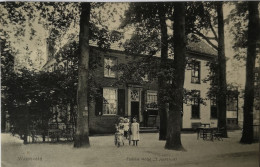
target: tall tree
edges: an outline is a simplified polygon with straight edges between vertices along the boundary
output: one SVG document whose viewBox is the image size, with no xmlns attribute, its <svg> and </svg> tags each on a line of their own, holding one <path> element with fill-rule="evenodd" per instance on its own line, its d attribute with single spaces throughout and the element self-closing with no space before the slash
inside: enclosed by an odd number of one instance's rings
<svg viewBox="0 0 260 167">
<path fill-rule="evenodd" d="M 223 131 L 223 137 L 227 137 L 226 120 L 226 93 L 227 89 L 226 78 L 226 62 L 225 51 L 224 32 L 224 27 L 223 8 L 223 2 L 216 2 L 217 13 L 218 23 L 218 89 L 217 98 L 218 118 L 218 127 L 220 128 L 224 128 Z"/>
<path fill-rule="evenodd" d="M 1 130 L 3 133 L 6 129 L 7 115 L 8 110 L 6 108 L 7 103 L 4 103 L 6 95 L 4 93 L 6 89 L 5 84 L 2 83 L 4 83 L 11 78 L 12 73 L 13 75 L 14 69 L 14 57 L 11 51 L 8 47 L 9 47 L 7 42 L 6 39 L 8 37 L 5 33 L 1 31 L 0 36 L 0 47 L 1 65 L 1 86 L 2 84 L 1 91 L 1 99 L 2 103 L 1 108 Z"/>
<path fill-rule="evenodd" d="M 78 81 L 78 87 L 77 100 L 78 106 L 77 123 L 75 139 L 74 143 L 74 147 L 88 147 L 90 146 L 89 137 L 89 118 L 88 91 L 88 87 L 89 65 L 89 51 L 90 53 L 89 46 L 89 29 L 90 13 L 91 7 L 90 3 L 82 2 L 81 5 L 80 25 L 79 44 L 79 48 L 80 52 L 79 56 Z"/>
<path fill-rule="evenodd" d="M 244 111 L 243 130 L 242 137 L 240 141 L 242 143 L 251 144 L 253 141 L 253 114 L 254 92 L 254 72 L 256 56 L 257 52 L 256 51 L 257 43 L 259 44 L 260 37 L 259 28 L 260 30 L 259 23 L 259 15 L 258 6 L 259 2 L 255 1 L 251 1 L 253 2 L 248 2 L 249 20 L 248 27 L 247 48 L 246 69 L 246 82 L 245 89 L 244 104 L 243 113 Z"/>
<path fill-rule="evenodd" d="M 224 32 L 224 28 L 223 7 L 223 2 L 203 2 L 199 4 L 198 8 L 203 12 L 198 12 L 198 17 L 200 21 L 192 27 L 191 32 L 196 35 L 203 39 L 211 46 L 218 51 L 217 65 L 216 70 L 215 76 L 216 75 L 217 82 L 215 86 L 217 88 L 210 89 L 209 91 L 215 90 L 217 100 L 218 120 L 218 127 L 223 128 L 224 137 L 227 137 L 226 118 L 226 95 L 227 90 L 226 77 L 226 64 L 225 51 Z M 213 35 L 207 35 L 211 33 Z M 193 11 L 192 9 L 188 11 Z M 205 36 L 205 32 L 207 32 L 206 34 Z"/>
<path fill-rule="evenodd" d="M 161 54 L 161 58 L 159 63 L 158 74 L 153 78 L 158 77 L 158 103 L 160 119 L 160 123 L 159 140 L 166 140 L 167 124 L 166 101 L 165 99 L 167 90 L 166 89 L 165 74 L 167 70 L 168 48 L 168 40 L 169 38 L 167 30 L 167 26 L 166 21 L 172 13 L 172 8 L 170 3 L 158 2 L 160 3 L 131 3 L 128 11 L 126 11 L 126 17 L 122 25 L 124 26 L 128 24 L 135 25 L 137 27 L 135 33 L 141 33 L 137 36 L 133 36 L 130 42 L 126 42 L 124 46 L 125 46 L 126 50 L 131 50 L 131 48 L 136 48 L 132 50 L 135 52 L 139 50 L 139 53 L 145 54 L 152 55 L 159 51 Z M 137 40 L 144 42 L 144 46 L 140 44 Z"/>
<path fill-rule="evenodd" d="M 165 82 L 166 79 L 165 79 L 164 75 L 159 75 L 158 78 L 158 89 L 159 87 L 158 96 L 159 111 L 160 119 L 160 123 L 159 140 L 166 140 L 167 130 L 167 106 L 165 101 L 163 100 L 165 95 L 165 87 L 166 89 Z M 158 4 L 159 8 L 158 12 L 159 14 L 160 25 L 161 31 L 161 56 L 160 67 L 160 71 L 164 71 L 166 67 L 167 63 L 168 55 L 168 38 L 166 20 L 166 16 L 167 6 L 165 6 L 165 3 L 162 3 Z"/>
<path fill-rule="evenodd" d="M 172 94 L 172 100 L 169 105 L 168 119 L 167 128 L 167 135 L 165 148 L 168 149 L 181 150 L 183 149 L 181 141 L 181 114 L 183 102 L 183 91 L 185 72 L 185 64 L 186 50 L 185 27 L 185 3 L 183 2 L 177 2 L 175 3 L 174 4 L 174 21 L 173 25 L 174 33 L 174 74 L 175 82 L 172 83 L 173 91 L 174 89 L 175 93 L 173 96 Z"/>
</svg>

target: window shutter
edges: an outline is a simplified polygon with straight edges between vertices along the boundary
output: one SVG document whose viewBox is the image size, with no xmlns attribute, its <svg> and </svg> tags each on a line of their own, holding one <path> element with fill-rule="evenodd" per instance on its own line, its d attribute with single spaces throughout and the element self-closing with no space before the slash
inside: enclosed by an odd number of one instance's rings
<svg viewBox="0 0 260 167">
<path fill-rule="evenodd" d="M 125 116 L 125 89 L 118 89 L 118 115 L 123 116 Z"/>
<path fill-rule="evenodd" d="M 96 104 L 95 105 L 95 114 L 96 116 L 103 115 L 103 89 L 102 88 L 97 91 L 98 95 L 95 99 Z"/>
</svg>

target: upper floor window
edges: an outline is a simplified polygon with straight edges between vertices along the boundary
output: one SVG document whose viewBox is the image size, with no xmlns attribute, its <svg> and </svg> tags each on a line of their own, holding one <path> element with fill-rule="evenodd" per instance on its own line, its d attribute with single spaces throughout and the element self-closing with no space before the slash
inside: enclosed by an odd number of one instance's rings
<svg viewBox="0 0 260 167">
<path fill-rule="evenodd" d="M 112 67 L 116 65 L 117 65 L 117 59 L 112 57 L 105 57 L 104 60 L 104 76 L 106 77 L 115 78 L 116 76 L 116 71 L 112 70 Z"/>
<path fill-rule="evenodd" d="M 117 89 L 115 88 L 103 88 L 103 114 L 117 114 Z"/>
<path fill-rule="evenodd" d="M 191 66 L 191 83 L 200 83 L 200 62 L 198 61 L 194 61 Z"/>
</svg>

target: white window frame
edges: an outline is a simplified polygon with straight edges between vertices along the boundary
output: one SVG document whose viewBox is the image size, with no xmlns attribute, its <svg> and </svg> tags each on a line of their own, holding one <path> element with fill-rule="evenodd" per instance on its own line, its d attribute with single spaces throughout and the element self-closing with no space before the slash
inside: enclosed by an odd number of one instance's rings
<svg viewBox="0 0 260 167">
<path fill-rule="evenodd" d="M 152 110 L 157 110 L 158 108 L 158 92 L 153 90 L 147 90 L 146 95 L 146 99 L 145 103 L 148 104 L 148 97 L 149 95 L 154 96 L 156 96 L 156 100 L 157 108 L 146 108 Z M 153 101 L 152 99 L 151 101 Z"/>
<path fill-rule="evenodd" d="M 118 111 L 118 88 L 110 87 L 104 87 L 103 90 L 103 97 L 104 101 L 103 99 L 103 109 L 102 108 L 103 112 L 103 115 L 117 115 Z M 105 101 L 104 100 L 107 98 L 109 100 L 108 98 L 104 96 L 106 94 L 104 93 L 106 89 L 114 90 L 115 92 L 115 106 L 116 112 L 114 113 L 108 114 L 110 113 L 105 113 L 106 109 L 105 111 L 105 105 L 107 104 L 104 103 Z"/>
</svg>

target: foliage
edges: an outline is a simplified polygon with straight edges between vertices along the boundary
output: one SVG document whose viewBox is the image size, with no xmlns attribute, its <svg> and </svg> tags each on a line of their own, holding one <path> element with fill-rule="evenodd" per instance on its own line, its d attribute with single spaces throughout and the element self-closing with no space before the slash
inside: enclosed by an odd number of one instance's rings
<svg viewBox="0 0 260 167">
<path fill-rule="evenodd" d="M 0 18 L 0 22 L 1 26 L 0 30 L 10 35 L 9 36 L 6 41 L 10 42 L 10 49 L 22 55 L 18 56 L 26 58 L 26 62 L 18 68 L 27 67 L 27 68 L 31 65 L 36 66 L 36 60 L 32 60 L 33 54 L 37 53 L 40 62 L 41 66 L 43 62 L 42 58 L 45 50 L 37 49 L 37 52 L 34 46 L 45 48 L 46 40 L 45 42 L 46 34 L 48 40 L 54 48 L 53 52 L 57 51 L 59 46 L 63 46 L 65 40 L 71 41 L 72 40 L 78 41 L 79 35 L 79 24 L 80 8 L 79 10 L 80 3 L 54 2 L 8 2 L 0 4 L 0 8 L 3 9 L 3 17 Z M 98 46 L 104 49 L 108 49 L 110 47 L 111 43 L 117 41 L 122 38 L 122 34 L 117 31 L 109 31 L 105 21 L 101 17 L 100 11 L 105 6 L 109 7 L 109 4 L 101 3 L 92 3 L 90 26 L 90 39 L 94 42 L 96 42 Z M 31 41 L 36 41 L 31 45 L 30 46 Z M 18 61 L 21 65 L 22 60 Z M 107 14 L 111 16 L 111 13 Z M 18 44 L 21 47 L 17 47 Z"/>
<path fill-rule="evenodd" d="M 125 14 L 125 19 L 122 21 L 121 28 L 124 28 L 134 26 L 134 33 L 131 38 L 126 41 L 123 46 L 128 54 L 136 55 L 136 58 L 126 65 L 124 64 L 120 65 L 115 69 L 121 71 L 120 80 L 121 82 L 134 81 L 138 81 L 142 83 L 142 77 L 148 74 L 150 83 L 158 78 L 163 77 L 167 83 L 175 83 L 173 66 L 172 64 L 172 58 L 164 64 L 164 68 L 160 68 L 160 61 L 161 39 L 160 18 L 159 18 L 161 10 L 165 10 L 167 22 L 172 22 L 173 10 L 173 3 L 163 3 L 131 3 L 129 8 Z M 216 25 L 216 17 L 211 17 L 216 15 L 213 4 L 204 2 L 186 2 L 186 24 L 185 29 L 190 41 L 197 41 L 199 34 L 203 35 L 205 31 L 213 31 L 215 36 L 209 39 L 209 41 L 218 39 L 212 24 Z M 163 101 L 168 102 L 170 101 L 170 95 L 175 93 L 173 89 L 171 89 L 170 84 L 166 84 L 166 88 L 162 90 L 163 92 Z M 169 57 L 173 57 L 173 37 L 171 33 L 167 33 L 169 46 L 168 51 Z M 183 90 L 185 93 L 184 101 L 189 101 L 191 94 L 193 94 L 191 90 Z M 168 30 L 173 28 L 167 24 Z M 187 59 L 187 63 L 192 63 L 190 59 Z M 205 39 L 209 37 L 204 35 Z M 203 103 L 202 98 L 201 101 Z"/>
<path fill-rule="evenodd" d="M 13 128 L 13 132 L 23 136 L 27 128 L 33 129 L 44 130 L 48 129 L 48 124 L 55 116 L 51 109 L 53 107 L 58 105 L 61 106 L 66 106 L 73 98 L 71 93 L 75 93 L 75 86 L 73 80 L 73 84 L 66 74 L 60 71 L 57 71 L 53 73 L 45 72 L 39 72 L 29 71 L 25 69 L 21 69 L 18 73 L 14 73 L 10 74 L 10 77 L 3 82 L 2 85 L 5 89 L 2 90 L 3 95 L 2 102 L 4 111 L 7 111 L 9 115 L 9 119 L 10 123 Z M 62 112 L 66 112 L 65 110 Z"/>
<path fill-rule="evenodd" d="M 241 60 L 245 60 L 246 54 L 247 41 L 248 31 L 248 2 L 244 1 L 240 1 L 242 2 L 233 2 L 230 4 L 235 6 L 231 11 L 226 20 L 226 21 L 228 24 L 232 24 L 234 26 L 231 26 L 230 31 L 235 40 L 234 41 L 233 48 L 235 52 L 234 58 L 235 58 L 238 60 L 243 59 Z"/>
<path fill-rule="evenodd" d="M 187 24 L 187 29 L 186 27 L 187 32 L 197 36 L 203 39 L 210 45 L 217 50 L 217 45 L 214 43 L 217 42 L 218 36 L 216 31 L 217 23 L 217 17 L 216 13 L 215 4 L 214 2 L 189 2 L 187 6 L 187 12 L 186 16 Z M 209 36 L 208 37 L 209 34 L 213 34 Z"/>
</svg>

